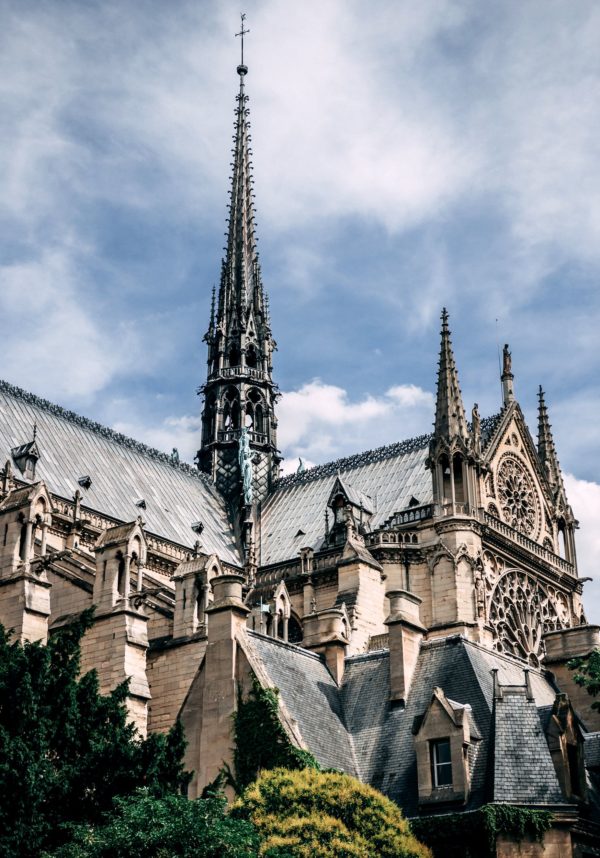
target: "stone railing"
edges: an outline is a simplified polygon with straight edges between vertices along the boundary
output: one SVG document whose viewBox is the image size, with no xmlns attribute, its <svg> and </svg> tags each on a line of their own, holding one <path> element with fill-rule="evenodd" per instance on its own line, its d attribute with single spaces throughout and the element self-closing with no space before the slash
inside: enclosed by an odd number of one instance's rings
<svg viewBox="0 0 600 858">
<path fill-rule="evenodd" d="M 394 513 L 390 518 L 386 520 L 382 527 L 386 529 L 396 527 L 430 518 L 433 516 L 434 508 L 432 503 L 423 505 L 411 507 L 403 511 Z"/>
<path fill-rule="evenodd" d="M 365 535 L 365 542 L 368 547 L 378 547 L 382 545 L 417 545 L 419 540 L 417 532 L 411 531 L 398 532 L 394 531 L 381 530 L 374 533 Z"/>
<path fill-rule="evenodd" d="M 388 633 L 381 634 L 370 636 L 368 644 L 368 652 L 372 652 L 375 651 L 389 648 L 389 637 Z"/>
<path fill-rule="evenodd" d="M 504 536 L 520 545 L 531 553 L 539 557 L 552 566 L 571 575 L 575 576 L 575 569 L 573 565 L 564 559 L 535 542 L 485 511 L 483 511 L 483 521 L 490 529 Z"/>
<path fill-rule="evenodd" d="M 237 441 L 239 438 L 241 433 L 241 429 L 226 429 L 218 432 L 218 440 L 221 442 L 226 442 Z M 268 440 L 267 434 L 250 431 L 248 433 L 250 442 L 257 444 L 266 444 Z"/>
<path fill-rule="evenodd" d="M 253 380 L 260 381 L 264 380 L 268 377 L 262 370 L 245 366 L 237 366 L 233 367 L 223 367 L 210 373 L 209 380 L 213 380 L 220 377 L 225 378 L 247 377 Z"/>
</svg>

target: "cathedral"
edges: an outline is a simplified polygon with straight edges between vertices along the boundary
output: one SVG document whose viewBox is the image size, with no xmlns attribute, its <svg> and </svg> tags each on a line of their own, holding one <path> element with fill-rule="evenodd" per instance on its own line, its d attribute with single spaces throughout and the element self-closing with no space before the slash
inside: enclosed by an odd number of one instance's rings
<svg viewBox="0 0 600 858">
<path fill-rule="evenodd" d="M 277 391 L 273 363 L 275 344 L 256 246 L 246 78 L 248 68 L 241 62 L 239 75 L 226 249 L 206 331 L 207 369 L 202 395 L 202 430 L 194 466 L 144 445 L 4 381 L 0 385 L 0 621 L 21 640 L 44 640 L 84 609 L 95 604 L 95 622 L 83 640 L 82 670 L 97 669 L 103 693 L 129 678 L 128 712 L 140 733 L 166 730 L 180 717 L 187 737 L 186 768 L 194 773 L 189 795 L 198 796 L 232 757 L 232 713 L 253 682 L 278 690 L 280 722 L 293 745 L 310 752 L 322 766 L 350 773 L 394 799 L 409 818 L 471 812 L 489 803 L 550 810 L 554 822 L 541 844 L 498 835 L 498 856 L 600 856 L 600 715 L 587 691 L 574 683 L 567 662 L 600 646 L 600 628 L 586 622 L 575 550 L 576 521 L 567 499 L 543 391 L 540 387 L 537 438 L 530 432 L 516 397 L 510 348 L 505 346 L 497 414 L 483 416 L 463 403 L 447 311 L 442 310 L 433 432 L 283 476 L 277 442 Z"/>
</svg>

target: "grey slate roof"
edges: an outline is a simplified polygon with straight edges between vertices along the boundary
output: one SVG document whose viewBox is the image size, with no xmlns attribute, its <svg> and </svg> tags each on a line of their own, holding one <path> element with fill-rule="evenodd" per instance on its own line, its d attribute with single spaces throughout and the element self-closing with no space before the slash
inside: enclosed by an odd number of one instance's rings
<svg viewBox="0 0 600 858">
<path fill-rule="evenodd" d="M 259 564 L 264 565 L 280 562 L 296 557 L 301 547 L 319 548 L 325 536 L 324 518 L 328 500 L 338 475 L 357 504 L 374 509 L 370 524 L 372 530 L 378 528 L 395 513 L 407 509 L 413 496 L 421 505 L 432 502 L 432 485 L 431 474 L 425 467 L 431 435 L 424 435 L 334 461 L 282 478 L 263 505 L 259 538 L 260 544 Z M 483 446 L 488 443 L 499 421 L 499 414 L 481 421 Z"/>
<path fill-rule="evenodd" d="M 342 705 L 337 685 L 323 661 L 317 656 L 299 647 L 281 642 L 255 632 L 247 632 L 274 687 L 278 688 L 282 699 L 289 713 L 295 721 L 306 744 L 319 763 L 326 768 L 333 768 L 356 774 L 352 745 L 343 720 Z"/>
<path fill-rule="evenodd" d="M 497 669 L 501 684 L 524 685 L 523 667 L 519 662 L 487 650 L 457 635 L 423 644 L 405 708 L 389 703 L 389 651 L 381 651 L 347 658 L 343 685 L 338 689 L 322 661 L 298 647 L 278 643 L 262 635 L 252 634 L 252 639 L 273 685 L 279 688 L 282 700 L 297 722 L 308 747 L 323 764 L 354 773 L 395 800 L 408 816 L 418 814 L 418 791 L 413 726 L 429 706 L 435 685 L 440 687 L 455 706 L 470 706 L 469 717 L 475 739 L 470 746 L 471 793 L 465 809 L 474 809 L 491 800 L 558 804 L 563 803 L 537 708 L 552 705 L 556 692 L 539 671 L 529 670 L 534 701 L 528 702 L 523 694 L 506 697 L 496 718 L 497 750 L 492 747 L 494 740 L 494 707 L 491 668 Z"/>
<path fill-rule="evenodd" d="M 297 556 L 300 548 L 307 546 L 319 548 L 325 536 L 325 513 L 329 497 L 336 480 L 336 471 L 331 472 L 328 465 L 293 475 L 303 479 L 285 479 L 279 482 L 263 506 L 261 524 L 260 565 L 283 561 Z M 414 440 L 414 448 L 377 459 L 354 457 L 350 460 L 339 460 L 344 484 L 357 493 L 367 495 L 374 510 L 371 527 L 376 528 L 395 512 L 405 508 L 413 495 L 423 504 L 432 501 L 431 475 L 425 467 L 429 437 Z M 296 536 L 300 528 L 305 535 Z"/>
<path fill-rule="evenodd" d="M 528 804 L 559 804 L 564 802 L 535 701 L 527 699 L 524 693 L 506 693 L 496 701 L 494 715 L 494 780 L 493 801 Z"/>
<path fill-rule="evenodd" d="M 237 565 L 241 562 L 232 537 L 223 500 L 208 481 L 192 466 L 172 463 L 167 456 L 0 380 L 0 463 L 11 458 L 11 449 L 31 440 L 34 422 L 37 426 L 37 444 L 40 454 L 36 470 L 36 480 L 44 480 L 52 493 L 70 501 L 78 488 L 82 492 L 82 506 L 123 522 L 132 521 L 142 512 L 147 531 L 184 546 L 193 547 L 197 537 L 190 524 L 200 521 L 204 524 L 202 544 L 205 551 L 217 553 L 222 560 Z M 78 479 L 87 474 L 93 480 L 89 490 L 79 486 Z M 139 499 L 145 500 L 146 508 L 142 511 L 136 504 Z M 15 468 L 15 477 L 22 479 L 21 475 Z"/>
</svg>

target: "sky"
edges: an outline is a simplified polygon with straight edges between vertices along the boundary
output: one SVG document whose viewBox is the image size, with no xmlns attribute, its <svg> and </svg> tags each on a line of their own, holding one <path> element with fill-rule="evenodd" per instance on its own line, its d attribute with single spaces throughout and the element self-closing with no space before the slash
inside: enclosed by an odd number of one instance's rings
<svg viewBox="0 0 600 858">
<path fill-rule="evenodd" d="M 600 4 L 583 0 L 423 1 L 248 0 L 246 41 L 259 247 L 276 340 L 275 377 L 282 391 L 279 441 L 291 471 L 301 457 L 313 464 L 431 430 L 441 306 L 448 307 L 465 406 L 491 415 L 499 409 L 498 348 L 510 342 L 517 397 L 535 435 L 537 386 L 543 384 L 571 505 L 581 525 L 577 540 L 580 575 L 595 578 L 586 588 L 588 617 L 600 622 L 600 354 L 598 324 L 600 313 Z M 225 0 L 0 0 L 0 259 L 1 377 L 148 443 L 191 460 L 198 445 L 200 401 L 195 392 L 206 374 L 205 334 L 212 286 L 218 281 L 224 236 L 239 51 L 239 6 Z"/>
</svg>

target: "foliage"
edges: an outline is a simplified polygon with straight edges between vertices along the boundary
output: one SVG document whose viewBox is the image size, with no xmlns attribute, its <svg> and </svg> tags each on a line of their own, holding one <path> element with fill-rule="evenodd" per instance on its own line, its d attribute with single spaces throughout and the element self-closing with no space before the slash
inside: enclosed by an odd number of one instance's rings
<svg viewBox="0 0 600 858">
<path fill-rule="evenodd" d="M 80 825 L 72 828 L 70 842 L 44 858 L 199 858 L 251 858 L 258 853 L 258 838 L 252 824 L 244 820 L 231 818 L 225 811 L 226 799 L 221 796 L 213 795 L 205 799 L 189 800 L 183 796 L 174 794 L 158 799 L 145 789 L 137 791 L 132 797 L 115 799 L 115 810 L 107 816 L 104 824 L 98 826 Z"/>
<path fill-rule="evenodd" d="M 311 754 L 295 747 L 290 741 L 279 719 L 278 690 L 274 689 L 264 689 L 254 676 L 251 691 L 246 699 L 239 698 L 237 710 L 234 716 L 234 737 L 235 741 L 234 756 L 235 780 L 230 775 L 230 780 L 238 793 L 251 784 L 262 770 L 277 768 L 298 769 L 309 767 L 318 769 L 319 765 Z"/>
<path fill-rule="evenodd" d="M 586 688 L 589 694 L 594 697 L 600 695 L 600 649 L 594 649 L 588 656 L 584 657 L 576 658 L 568 662 L 568 667 L 572 670 L 578 671 L 574 675 L 574 681 L 579 685 Z M 592 709 L 600 710 L 600 699 L 592 703 Z"/>
<path fill-rule="evenodd" d="M 483 858 L 496 855 L 496 839 L 499 834 L 504 834 L 519 842 L 528 837 L 540 842 L 552 823 L 552 814 L 546 811 L 529 809 L 510 805 L 502 805 L 488 804 L 477 810 L 472 812 L 419 817 L 411 820 L 411 827 L 414 834 L 431 848 L 436 858 Z"/>
<path fill-rule="evenodd" d="M 128 722 L 124 703 L 128 687 L 123 684 L 107 697 L 99 695 L 97 674 L 92 671 L 79 679 L 81 638 L 93 622 L 93 610 L 88 610 L 69 626 L 56 632 L 46 644 L 12 642 L 9 634 L 0 626 L 0 855 L 36 856 L 61 842 L 65 835 L 60 826 L 67 822 L 97 822 L 111 807 L 115 795 L 126 795 L 142 785 L 158 796 L 180 789 L 187 779 L 182 770 L 181 759 L 185 745 L 181 726 L 177 724 L 167 736 L 151 735 L 143 742 Z"/>
<path fill-rule="evenodd" d="M 417 841 L 397 806 L 374 789 L 345 774 L 319 771 L 309 768 L 293 771 L 279 768 L 263 773 L 256 782 L 249 786 L 235 804 L 231 813 L 236 817 L 250 820 L 257 828 L 262 840 L 259 854 L 268 858 L 310 858 L 315 855 L 327 858 L 428 858 L 430 851 Z"/>
</svg>

